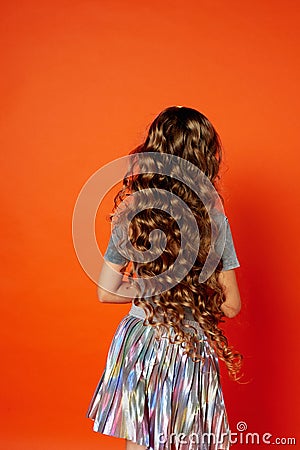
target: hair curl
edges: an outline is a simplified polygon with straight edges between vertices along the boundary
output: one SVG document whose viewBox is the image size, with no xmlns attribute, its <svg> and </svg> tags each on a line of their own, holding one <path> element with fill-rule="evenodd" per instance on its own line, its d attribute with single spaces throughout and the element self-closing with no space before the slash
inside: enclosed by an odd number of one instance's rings
<svg viewBox="0 0 300 450">
<path fill-rule="evenodd" d="M 164 209 L 147 207 L 147 194 L 143 190 L 142 211 L 139 198 L 139 212 L 131 219 L 129 237 L 133 246 L 140 251 L 149 250 L 149 235 L 152 230 L 161 229 L 167 237 L 167 247 L 154 261 L 143 263 L 132 262 L 131 277 L 136 272 L 139 277 L 151 278 L 167 270 L 177 258 L 180 248 L 180 232 L 177 222 L 180 215 L 180 206 L 176 200 L 178 198 L 184 201 L 196 219 L 201 236 L 201 245 L 194 265 L 184 278 L 172 288 L 156 296 L 135 298 L 134 304 L 143 308 L 146 316 L 143 324 L 155 327 L 159 337 L 162 329 L 166 329 L 171 343 L 179 343 L 184 347 L 187 354 L 195 361 L 201 360 L 201 355 L 197 351 L 199 339 L 195 328 L 183 322 L 185 308 L 190 308 L 195 319 L 200 325 L 219 356 L 225 363 L 232 378 L 236 380 L 241 367 L 242 355 L 229 346 L 227 338 L 219 327 L 219 322 L 224 322 L 221 307 L 226 298 L 217 276 L 223 268 L 221 259 L 213 274 L 203 283 L 198 283 L 199 275 L 209 252 L 211 241 L 211 221 L 206 207 L 200 198 L 184 183 L 171 176 L 178 169 L 174 166 L 170 170 L 170 176 L 162 175 L 154 171 L 153 162 L 149 157 L 148 166 L 148 173 L 140 173 L 134 176 L 132 166 L 123 179 L 123 186 L 114 199 L 114 206 L 110 219 L 114 217 L 117 208 L 130 194 L 144 189 L 155 188 L 167 190 L 176 195 L 174 203 L 172 218 Z M 220 138 L 210 121 L 202 114 L 195 109 L 183 107 L 169 107 L 160 113 L 150 126 L 145 142 L 129 153 L 132 155 L 151 152 L 165 153 L 181 157 L 193 164 L 205 174 L 218 192 L 217 185 L 219 178 L 219 170 L 222 159 L 222 148 Z M 224 200 L 218 193 L 223 205 Z M 171 337 L 171 328 L 174 333 Z"/>
</svg>

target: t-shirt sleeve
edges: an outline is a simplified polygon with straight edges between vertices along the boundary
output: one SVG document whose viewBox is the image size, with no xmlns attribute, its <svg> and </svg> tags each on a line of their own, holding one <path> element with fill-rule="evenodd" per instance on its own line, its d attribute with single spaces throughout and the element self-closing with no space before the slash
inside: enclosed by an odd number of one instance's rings
<svg viewBox="0 0 300 450">
<path fill-rule="evenodd" d="M 240 267 L 240 264 L 236 253 L 232 235 L 230 225 L 227 217 L 225 217 L 226 225 L 226 237 L 224 250 L 222 256 L 223 268 L 222 270 L 224 271 Z"/>
<path fill-rule="evenodd" d="M 124 256 L 119 253 L 115 245 L 111 234 L 108 244 L 107 248 L 104 255 L 104 259 L 110 262 L 121 265 L 125 265 L 129 262 L 128 261 Z"/>
</svg>

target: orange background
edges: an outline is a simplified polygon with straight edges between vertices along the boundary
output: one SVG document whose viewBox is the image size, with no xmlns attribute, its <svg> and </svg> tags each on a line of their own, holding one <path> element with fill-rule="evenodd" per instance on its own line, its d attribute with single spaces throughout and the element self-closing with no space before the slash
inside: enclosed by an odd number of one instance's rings
<svg viewBox="0 0 300 450">
<path fill-rule="evenodd" d="M 225 326 L 230 340 L 245 356 L 245 379 L 250 383 L 239 385 L 230 381 L 222 364 L 223 388 L 232 430 L 240 420 L 247 422 L 249 432 L 272 433 L 274 437 L 297 436 L 299 408 L 298 319 L 299 309 L 299 209 L 298 157 L 299 149 L 299 5 L 297 1 L 157 1 L 28 1 L 8 1 L 1 5 L 1 167 L 2 227 L 1 336 L 1 448 L 11 450 L 123 449 L 125 441 L 93 433 L 91 421 L 85 418 L 87 407 L 103 369 L 110 341 L 119 322 L 129 309 L 129 305 L 104 305 L 97 301 L 96 286 L 83 271 L 76 257 L 72 240 L 72 213 L 80 189 L 90 176 L 104 164 L 128 153 L 144 137 L 146 127 L 161 109 L 176 104 L 195 107 L 207 115 L 220 133 L 225 149 L 223 192 L 241 268 L 236 270 L 243 302 L 243 312 Z M 97 234 L 101 251 L 105 250 L 111 226 L 104 218 L 111 211 L 111 192 L 97 215 Z"/>
</svg>

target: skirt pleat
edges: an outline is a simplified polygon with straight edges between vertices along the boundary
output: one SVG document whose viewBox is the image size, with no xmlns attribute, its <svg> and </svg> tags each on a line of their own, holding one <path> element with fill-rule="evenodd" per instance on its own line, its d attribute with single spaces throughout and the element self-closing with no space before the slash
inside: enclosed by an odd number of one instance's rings
<svg viewBox="0 0 300 450">
<path fill-rule="evenodd" d="M 156 332 L 152 326 L 143 326 L 143 319 L 128 314 L 121 321 L 112 340 L 108 353 L 106 365 L 89 406 L 87 416 L 94 421 L 93 429 L 97 432 L 130 440 L 151 450 L 217 450 L 229 448 L 229 428 L 220 381 L 218 358 L 198 323 L 190 321 L 197 328 L 199 340 L 198 349 L 204 360 L 194 363 L 189 356 L 183 354 L 184 349 L 178 344 L 171 344 L 165 334 L 160 340 L 155 340 Z"/>
</svg>

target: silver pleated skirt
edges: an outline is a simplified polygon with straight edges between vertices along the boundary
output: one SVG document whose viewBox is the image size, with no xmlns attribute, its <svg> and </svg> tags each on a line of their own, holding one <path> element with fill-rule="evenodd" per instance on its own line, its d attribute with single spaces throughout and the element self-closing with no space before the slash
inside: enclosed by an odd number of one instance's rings
<svg viewBox="0 0 300 450">
<path fill-rule="evenodd" d="M 184 321 L 196 327 L 199 339 L 198 349 L 203 358 L 201 362 L 193 362 L 189 356 L 183 354 L 184 349 L 178 344 L 170 344 L 167 336 L 163 336 L 159 341 L 155 339 L 156 333 L 155 329 L 149 325 L 143 326 L 144 310 L 133 305 L 131 309 L 118 325 L 110 346 L 104 371 L 88 408 L 87 417 L 94 421 L 93 430 L 100 433 L 130 440 L 150 450 L 217 450 L 229 448 L 230 434 L 220 381 L 218 358 L 198 323 L 188 319 Z"/>
</svg>

